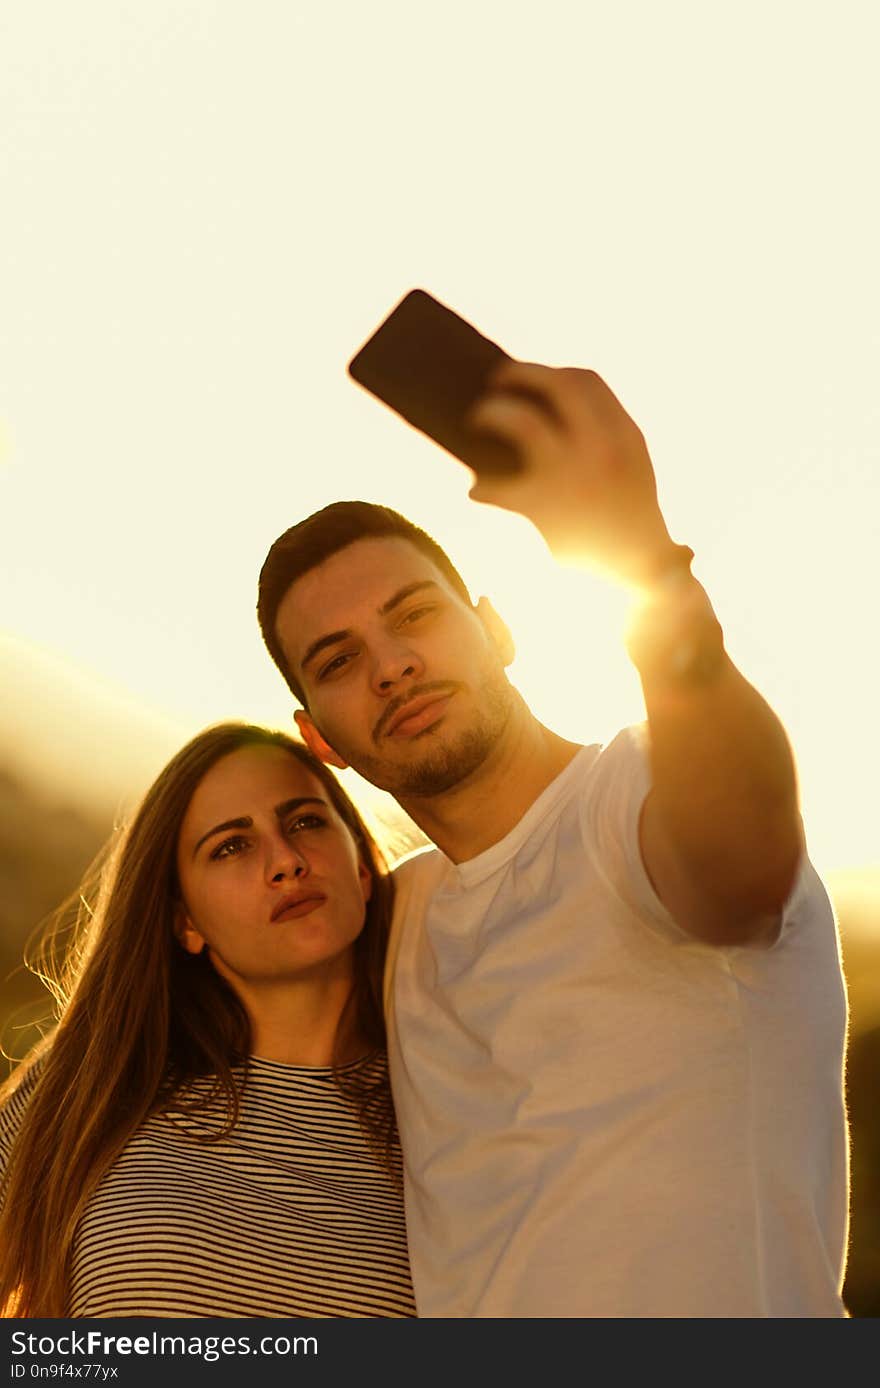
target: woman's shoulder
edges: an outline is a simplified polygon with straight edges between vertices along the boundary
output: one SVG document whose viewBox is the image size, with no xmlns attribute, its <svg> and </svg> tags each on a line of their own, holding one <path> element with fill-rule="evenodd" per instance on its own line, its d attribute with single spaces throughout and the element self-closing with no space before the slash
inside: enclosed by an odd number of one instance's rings
<svg viewBox="0 0 880 1388">
<path fill-rule="evenodd" d="M 42 1045 L 16 1064 L 9 1076 L 0 1085 L 0 1174 L 4 1173 L 12 1147 L 43 1069 L 45 1058 L 45 1047 Z"/>
</svg>

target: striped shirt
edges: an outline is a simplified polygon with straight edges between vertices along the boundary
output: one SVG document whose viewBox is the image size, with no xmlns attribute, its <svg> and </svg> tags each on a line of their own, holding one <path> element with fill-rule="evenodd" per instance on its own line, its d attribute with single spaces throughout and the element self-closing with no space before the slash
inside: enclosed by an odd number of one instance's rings
<svg viewBox="0 0 880 1388">
<path fill-rule="evenodd" d="M 402 1317 L 414 1315 L 401 1188 L 371 1154 L 357 1118 L 336 1085 L 330 1067 L 302 1067 L 252 1057 L 236 1126 L 229 1137 L 208 1144 L 198 1139 L 221 1128 L 226 1110 L 222 1099 L 194 1114 L 154 1113 L 140 1126 L 89 1198 L 74 1239 L 69 1317 Z M 32 1087 L 29 1076 L 0 1113 L 0 1163 L 5 1164 Z M 209 1092 L 210 1081 L 193 1081 L 185 1097 Z M 372 1056 L 354 1064 L 384 1068 L 385 1056 Z M 400 1174 L 400 1148 L 394 1147 L 395 1171 Z"/>
</svg>

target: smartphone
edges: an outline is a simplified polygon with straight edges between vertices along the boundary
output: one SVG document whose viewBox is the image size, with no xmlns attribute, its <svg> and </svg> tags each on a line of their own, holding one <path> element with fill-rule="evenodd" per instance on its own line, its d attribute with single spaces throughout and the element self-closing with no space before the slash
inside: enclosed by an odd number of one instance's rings
<svg viewBox="0 0 880 1388">
<path fill-rule="evenodd" d="M 482 393 L 491 371 L 510 356 L 463 318 L 422 289 L 414 289 L 406 294 L 348 363 L 348 375 L 411 424 L 479 474 L 498 476 L 518 472 L 523 465 L 511 443 L 469 430 L 464 423 L 466 413 Z"/>
</svg>

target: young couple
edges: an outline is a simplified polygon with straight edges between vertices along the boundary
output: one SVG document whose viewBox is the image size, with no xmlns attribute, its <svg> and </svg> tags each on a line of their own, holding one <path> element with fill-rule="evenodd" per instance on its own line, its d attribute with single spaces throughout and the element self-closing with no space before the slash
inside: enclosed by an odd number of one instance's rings
<svg viewBox="0 0 880 1388">
<path fill-rule="evenodd" d="M 330 505 L 283 533 L 260 573 L 259 620 L 268 649 L 300 705 L 295 718 L 305 744 L 240 724 L 208 729 L 180 751 L 147 794 L 91 906 L 83 946 L 69 954 L 59 1026 L 7 1082 L 0 1126 L 4 1202 L 0 1232 L 0 1294 L 10 1315 L 569 1317 L 845 1317 L 841 1296 L 847 1236 L 848 1159 L 843 1087 L 846 1003 L 833 910 L 805 851 L 791 748 L 775 714 L 733 665 L 687 549 L 669 538 L 643 436 L 603 381 L 591 372 L 508 363 L 496 373 L 471 422 L 514 443 L 525 465 L 515 478 L 475 484 L 471 496 L 527 515 L 560 558 L 580 553 L 632 588 L 638 603 L 628 645 L 643 685 L 646 721 L 602 746 L 577 746 L 540 724 L 507 679 L 511 638 L 485 598 L 476 604 L 443 550 L 393 510 L 356 501 Z M 377 848 L 327 765 L 349 767 L 392 794 L 433 843 L 387 874 Z M 588 683 L 595 652 L 577 612 L 559 615 L 559 677 Z"/>
</svg>

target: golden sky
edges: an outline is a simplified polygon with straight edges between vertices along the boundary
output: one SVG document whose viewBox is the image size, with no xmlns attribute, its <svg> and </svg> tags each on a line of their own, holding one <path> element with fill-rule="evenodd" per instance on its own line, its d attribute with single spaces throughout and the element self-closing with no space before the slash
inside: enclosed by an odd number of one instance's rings
<svg viewBox="0 0 880 1388">
<path fill-rule="evenodd" d="M 636 679 L 621 645 L 625 598 L 597 577 L 557 569 L 529 523 L 468 502 L 468 472 L 349 382 L 346 361 L 408 288 L 426 287 L 517 357 L 596 368 L 646 432 L 672 537 L 691 546 L 738 664 L 784 718 L 798 758 L 810 848 L 820 868 L 878 865 L 877 600 L 880 584 L 876 138 L 879 11 L 872 3 L 518 3 L 376 4 L 167 0 L 42 0 L 5 9 L 0 44 L 0 184 L 3 200 L 0 277 L 0 624 L 8 640 L 57 660 L 58 694 L 89 703 L 91 680 L 182 736 L 227 715 L 287 725 L 290 701 L 261 644 L 254 616 L 257 571 L 273 538 L 295 520 L 331 500 L 355 496 L 390 503 L 430 530 L 509 620 L 521 650 L 512 676 L 540 716 L 566 735 L 590 742 L 643 714 Z M 7 724 L 20 740 L 42 704 L 9 684 Z M 67 687 L 67 662 L 84 674 Z"/>
</svg>

